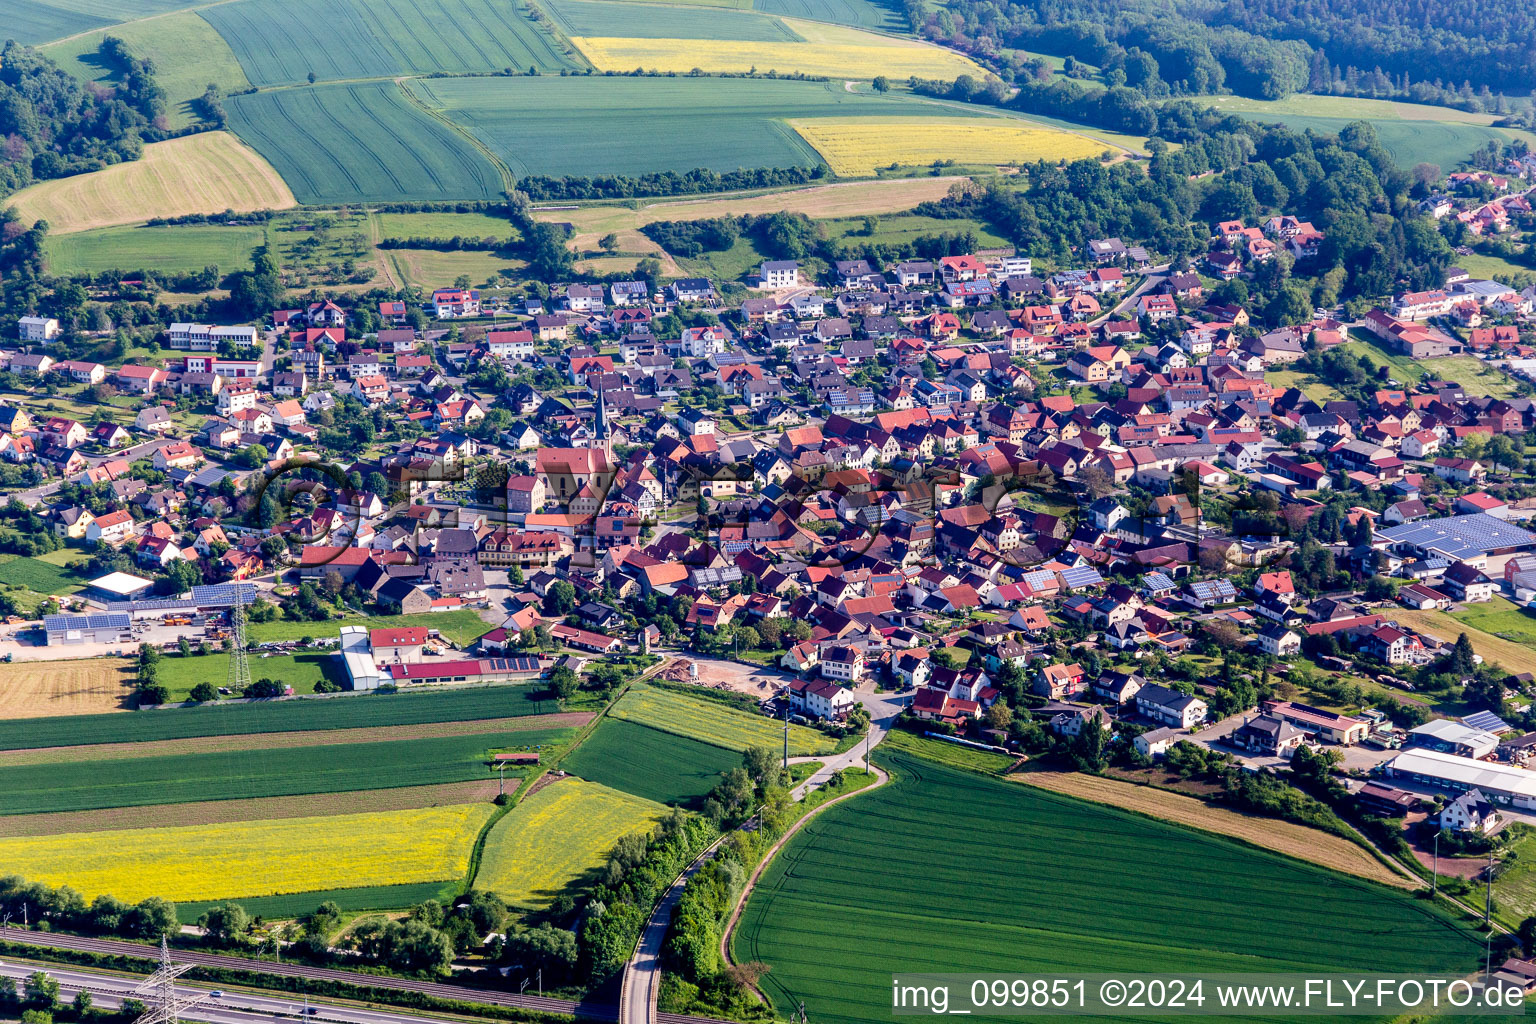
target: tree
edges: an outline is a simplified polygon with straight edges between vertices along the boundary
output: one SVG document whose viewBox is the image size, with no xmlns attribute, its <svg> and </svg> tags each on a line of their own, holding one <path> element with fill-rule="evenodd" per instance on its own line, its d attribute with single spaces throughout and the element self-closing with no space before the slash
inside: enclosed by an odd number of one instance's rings
<svg viewBox="0 0 1536 1024">
<path fill-rule="evenodd" d="M 1467 634 L 1463 632 L 1458 635 L 1450 659 L 1450 670 L 1459 675 L 1468 675 L 1475 671 L 1476 666 L 1473 647 Z"/>
<path fill-rule="evenodd" d="M 1367 599 L 1375 601 L 1387 601 L 1395 598 L 1397 593 L 1397 583 L 1392 579 L 1378 575 L 1373 575 L 1366 583 L 1364 593 Z"/>
<path fill-rule="evenodd" d="M 27 978 L 24 984 L 24 1001 L 31 1007 L 52 1011 L 58 1006 L 59 982 L 44 971 L 33 971 Z"/>
<path fill-rule="evenodd" d="M 994 729 L 1005 730 L 1009 728 L 1014 719 L 1012 708 L 1001 700 L 997 700 L 987 709 L 986 720 L 989 727 Z"/>
<path fill-rule="evenodd" d="M 576 592 L 574 586 L 567 581 L 561 580 L 551 585 L 546 591 L 545 604 L 546 611 L 555 616 L 564 616 L 573 610 L 576 606 Z"/>
<path fill-rule="evenodd" d="M 575 934 L 563 928 L 554 927 L 545 921 L 539 927 L 508 935 L 503 953 L 503 961 L 530 974 L 540 970 L 544 971 L 548 981 L 560 982 L 573 977 L 578 961 L 578 949 Z"/>
<path fill-rule="evenodd" d="M 269 678 L 261 678 L 246 686 L 241 696 L 251 699 L 268 699 L 283 696 L 285 692 L 284 685 Z"/>
<path fill-rule="evenodd" d="M 550 691 L 562 702 L 568 700 L 576 691 L 578 684 L 578 679 L 574 671 L 565 666 L 558 666 L 550 674 L 549 681 Z"/>
<path fill-rule="evenodd" d="M 243 940 L 251 925 L 250 917 L 243 907 L 236 903 L 225 903 L 209 909 L 199 916 L 197 923 L 209 938 L 219 945 L 231 945 Z"/>
<path fill-rule="evenodd" d="M 216 688 L 210 682 L 203 682 L 195 685 L 190 692 L 190 699 L 200 703 L 216 701 L 219 696 Z"/>
<path fill-rule="evenodd" d="M 760 790 L 765 790 L 779 781 L 781 770 L 779 758 L 773 749 L 765 746 L 752 746 L 743 752 L 743 765 L 748 775 Z"/>
<path fill-rule="evenodd" d="M 882 74 L 873 78 L 872 85 L 876 92 L 883 94 L 890 91 L 891 86 L 888 78 Z"/>
<path fill-rule="evenodd" d="M 89 1015 L 94 1001 L 89 991 L 82 989 L 77 991 L 72 1001 L 72 1009 L 77 1017 L 83 1018 Z"/>
</svg>

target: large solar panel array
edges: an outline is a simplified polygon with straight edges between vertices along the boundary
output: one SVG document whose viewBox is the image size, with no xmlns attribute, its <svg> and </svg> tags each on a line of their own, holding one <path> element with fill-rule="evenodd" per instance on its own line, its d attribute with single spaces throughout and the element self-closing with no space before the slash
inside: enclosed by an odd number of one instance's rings
<svg viewBox="0 0 1536 1024">
<path fill-rule="evenodd" d="M 184 599 L 161 598 L 112 602 L 107 602 L 105 606 L 109 612 L 128 613 L 162 611 L 195 610 L 196 606 L 194 602 Z"/>
<path fill-rule="evenodd" d="M 1536 546 L 1536 534 L 1485 513 L 1474 513 L 1406 524 L 1377 531 L 1394 544 L 1409 544 L 1422 549 L 1435 549 L 1451 557 L 1461 559 L 1484 555 L 1494 550 L 1526 546 Z"/>
<path fill-rule="evenodd" d="M 47 632 L 65 632 L 73 630 L 128 630 L 131 626 L 131 619 L 129 615 L 117 613 L 74 615 L 60 614 L 45 616 L 44 627 Z"/>
</svg>

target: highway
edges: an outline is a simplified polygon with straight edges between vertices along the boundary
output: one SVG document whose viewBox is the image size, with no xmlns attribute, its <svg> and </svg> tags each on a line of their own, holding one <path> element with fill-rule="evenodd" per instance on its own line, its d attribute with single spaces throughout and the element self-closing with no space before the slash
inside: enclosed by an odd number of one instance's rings
<svg viewBox="0 0 1536 1024">
<path fill-rule="evenodd" d="M 309 1015 L 302 995 L 265 996 L 236 991 L 227 991 L 181 1013 L 181 1018 L 217 1024 L 250 1024 L 255 1021 L 269 1022 L 276 1018 L 289 1017 L 346 1024 L 418 1024 L 435 1018 L 312 1001 L 308 1005 Z M 149 1003 L 150 998 L 133 990 L 140 979 L 112 975 L 71 967 L 0 962 L 0 976 L 16 979 L 18 990 L 22 988 L 24 978 L 41 969 L 59 984 L 61 1004 L 70 1002 L 78 991 L 89 991 L 95 1008 L 116 1009 L 126 997 Z M 176 997 L 184 998 L 220 990 L 210 986 L 177 984 Z"/>
<path fill-rule="evenodd" d="M 617 1020 L 617 1009 L 613 1005 L 566 1000 L 381 975 L 365 974 L 293 963 L 262 961 L 174 948 L 172 955 L 176 962 L 288 977 L 295 977 L 401 991 L 417 992 L 438 998 L 582 1016 L 600 1020 Z M 0 929 L 0 940 L 32 945 L 158 960 L 159 949 L 144 944 L 55 933 L 43 933 L 8 927 Z M 293 997 L 280 997 L 277 1001 L 287 1005 L 293 1003 Z M 416 1020 L 408 1015 L 399 1015 L 397 1020 Z M 382 1019 L 374 1018 L 372 1024 L 385 1024 Z"/>
</svg>

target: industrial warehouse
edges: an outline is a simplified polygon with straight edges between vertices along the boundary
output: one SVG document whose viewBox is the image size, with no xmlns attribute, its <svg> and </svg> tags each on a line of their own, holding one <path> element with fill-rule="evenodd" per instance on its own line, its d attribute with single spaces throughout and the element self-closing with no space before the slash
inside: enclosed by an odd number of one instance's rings
<svg viewBox="0 0 1536 1024">
<path fill-rule="evenodd" d="M 419 628 L 369 630 L 360 626 L 345 626 L 340 631 L 340 651 L 351 690 L 375 690 L 384 685 L 400 686 L 479 685 L 528 682 L 542 678 L 552 662 L 530 655 L 474 659 L 441 659 L 425 654 L 429 631 Z"/>
<path fill-rule="evenodd" d="M 1431 750 L 1413 749 L 1400 754 L 1387 764 L 1386 770 L 1391 776 L 1454 792 L 1463 792 L 1476 788 L 1493 802 L 1522 810 L 1536 810 L 1536 773 L 1515 766 L 1476 760 Z"/>
</svg>

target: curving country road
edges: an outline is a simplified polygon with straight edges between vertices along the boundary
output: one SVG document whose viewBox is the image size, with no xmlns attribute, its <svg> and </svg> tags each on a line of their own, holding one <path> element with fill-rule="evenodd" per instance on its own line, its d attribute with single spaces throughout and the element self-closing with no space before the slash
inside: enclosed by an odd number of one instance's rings
<svg viewBox="0 0 1536 1024">
<path fill-rule="evenodd" d="M 622 981 L 618 1019 L 620 1024 L 677 1024 L 698 1019 L 658 1013 L 658 999 L 662 972 L 661 951 L 674 909 L 688 880 L 711 858 L 726 837 L 722 837 L 694 861 L 671 886 L 648 920 L 634 953 L 626 967 Z M 842 753 L 831 756 L 790 758 L 791 763 L 822 761 L 824 765 L 792 791 L 792 798 L 798 801 L 822 786 L 841 770 L 863 765 L 867 749 L 872 749 L 886 736 L 894 721 L 911 697 L 871 692 L 855 694 L 872 718 L 867 747 L 863 742 Z M 800 821 L 764 858 L 753 877 L 754 881 L 785 839 L 807 820 L 809 816 Z"/>
</svg>

